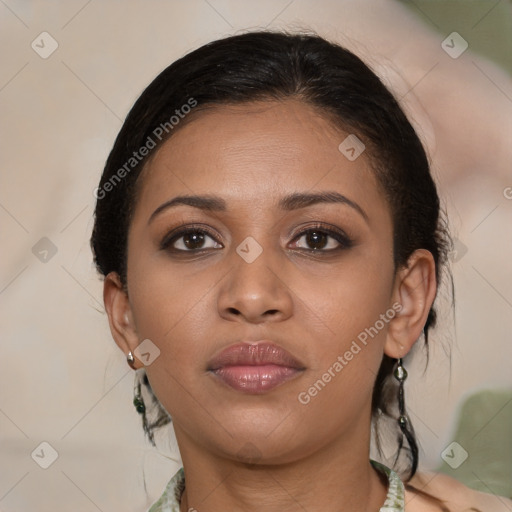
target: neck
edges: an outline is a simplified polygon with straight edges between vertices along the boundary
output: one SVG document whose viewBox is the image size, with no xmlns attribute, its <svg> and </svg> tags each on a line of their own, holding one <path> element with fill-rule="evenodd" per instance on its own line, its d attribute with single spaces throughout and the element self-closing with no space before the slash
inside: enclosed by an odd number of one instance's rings
<svg viewBox="0 0 512 512">
<path fill-rule="evenodd" d="M 346 509 L 352 512 L 378 512 L 384 502 L 387 491 L 387 481 L 369 463 L 369 431 L 366 439 L 361 439 L 360 431 L 357 444 L 348 436 L 341 435 L 336 441 L 299 460 L 278 464 L 246 464 L 226 458 L 221 458 L 190 442 L 175 424 L 176 433 L 184 465 L 186 485 L 181 504 L 181 511 L 197 510 L 198 511 L 218 512 L 227 510 L 253 512 L 264 510 L 270 512 L 302 512 L 306 511 L 339 512 Z"/>
</svg>

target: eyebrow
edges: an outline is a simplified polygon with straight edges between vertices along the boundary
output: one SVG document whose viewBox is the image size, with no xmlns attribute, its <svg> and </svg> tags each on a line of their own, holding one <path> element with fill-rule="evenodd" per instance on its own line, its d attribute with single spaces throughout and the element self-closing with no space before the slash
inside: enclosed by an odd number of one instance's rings
<svg viewBox="0 0 512 512">
<path fill-rule="evenodd" d="M 325 191 L 316 193 L 293 193 L 280 199 L 277 205 L 281 210 L 290 211 L 300 209 L 316 204 L 323 203 L 330 203 L 347 205 L 356 211 L 368 222 L 368 216 L 364 210 L 356 203 L 340 193 L 332 191 Z M 162 204 L 153 212 L 148 221 L 148 224 L 152 222 L 154 218 L 164 211 L 179 205 L 188 205 L 206 211 L 222 212 L 227 211 L 227 205 L 225 200 L 219 196 L 209 195 L 185 195 L 178 196 Z"/>
</svg>

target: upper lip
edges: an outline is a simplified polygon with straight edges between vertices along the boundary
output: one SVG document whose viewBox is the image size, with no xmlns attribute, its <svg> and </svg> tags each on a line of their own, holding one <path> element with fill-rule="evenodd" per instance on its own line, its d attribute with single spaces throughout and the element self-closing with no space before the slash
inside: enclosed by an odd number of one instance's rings
<svg viewBox="0 0 512 512">
<path fill-rule="evenodd" d="M 212 358 L 208 364 L 208 370 L 214 371 L 227 366 L 253 366 L 270 365 L 270 364 L 292 368 L 304 369 L 304 365 L 287 351 L 283 348 L 271 341 L 265 340 L 259 340 L 261 341 L 241 342 L 231 345 Z"/>
</svg>

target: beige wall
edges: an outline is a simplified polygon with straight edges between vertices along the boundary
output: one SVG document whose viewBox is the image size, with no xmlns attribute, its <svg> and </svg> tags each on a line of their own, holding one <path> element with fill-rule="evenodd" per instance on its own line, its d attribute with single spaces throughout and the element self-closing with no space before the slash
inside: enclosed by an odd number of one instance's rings
<svg viewBox="0 0 512 512">
<path fill-rule="evenodd" d="M 422 445 L 422 467 L 433 468 L 441 464 L 440 453 L 452 440 L 456 408 L 467 394 L 480 388 L 511 388 L 510 365 L 512 358 L 512 239 L 510 231 L 512 216 L 512 85 L 504 70 L 472 52 L 471 30 L 464 34 L 470 48 L 455 60 L 440 47 L 447 34 L 437 33 L 414 12 L 395 2 L 270 0 L 257 2 L 225 0 L 159 1 L 3 1 L 0 5 L 2 64 L 0 71 L 1 161 L 0 215 L 2 244 L 0 280 L 1 325 L 0 378 L 0 510 L 6 512 L 72 510 L 76 512 L 102 510 L 141 511 L 158 497 L 176 468 L 173 444 L 159 454 L 144 439 L 138 418 L 131 404 L 133 375 L 111 338 L 102 309 L 101 283 L 93 268 L 88 244 L 94 203 L 93 192 L 121 121 L 145 85 L 173 60 L 208 40 L 249 28 L 312 28 L 351 47 L 377 67 L 403 100 L 425 139 L 459 240 L 468 251 L 453 265 L 456 289 L 456 339 L 449 312 L 441 333 L 433 336 L 429 369 L 423 374 L 424 359 L 421 354 L 408 364 L 407 402 Z M 48 469 L 40 468 L 30 454 L 45 440 L 60 454 Z M 52 42 L 42 32 L 46 31 L 59 43 L 56 51 L 44 59 L 31 46 L 32 40 L 39 53 L 49 52 Z M 54 246 L 58 252 L 42 263 L 32 249 L 44 237 L 50 240 L 37 247 L 41 259 Z M 478 32 L 488 30 L 492 39 L 492 13 L 479 21 Z M 451 374 L 444 348 L 453 344 Z M 141 470 L 145 469 L 149 498 L 145 496 Z M 475 12 L 475 23 L 486 10 Z"/>
</svg>

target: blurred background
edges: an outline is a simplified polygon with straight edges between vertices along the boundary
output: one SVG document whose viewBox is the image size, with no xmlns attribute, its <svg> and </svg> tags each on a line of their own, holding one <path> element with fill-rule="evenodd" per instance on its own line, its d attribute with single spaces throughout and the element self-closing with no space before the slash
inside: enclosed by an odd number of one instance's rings
<svg viewBox="0 0 512 512">
<path fill-rule="evenodd" d="M 110 335 L 102 303 L 102 284 L 94 269 L 89 244 L 95 198 L 93 194 L 112 144 L 128 110 L 147 84 L 173 60 L 211 40 L 250 29 L 312 30 L 353 50 L 371 66 L 399 98 L 426 145 L 455 238 L 451 262 L 455 285 L 456 309 L 450 310 L 448 287 L 441 289 L 442 311 L 438 330 L 432 335 L 428 368 L 424 351 L 419 345 L 407 362 L 406 400 L 420 443 L 421 469 L 442 471 L 483 492 L 512 496 L 512 2 L 508 0 L 439 1 L 301 0 L 192 0 L 188 1 L 96 0 L 0 0 L 0 36 L 2 47 L 0 75 L 1 143 L 0 214 L 2 256 L 0 274 L 1 334 L 0 377 L 0 512 L 73 510 L 77 512 L 111 511 L 141 512 L 157 499 L 180 464 L 175 442 L 168 430 L 158 436 L 158 451 L 144 439 L 139 417 L 132 406 L 134 375 Z"/>
</svg>

